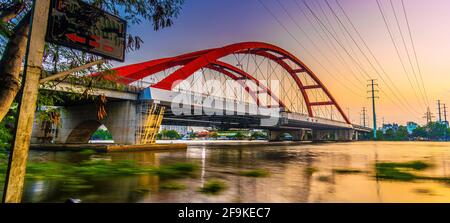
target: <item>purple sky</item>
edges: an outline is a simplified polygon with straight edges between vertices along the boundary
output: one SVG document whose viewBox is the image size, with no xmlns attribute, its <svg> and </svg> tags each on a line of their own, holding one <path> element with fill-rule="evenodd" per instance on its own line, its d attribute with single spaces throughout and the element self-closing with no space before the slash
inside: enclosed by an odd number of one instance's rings
<svg viewBox="0 0 450 223">
<path fill-rule="evenodd" d="M 350 108 L 351 118 L 355 123 L 359 123 L 359 113 L 363 106 L 370 108 L 370 102 L 364 97 L 355 96 L 340 83 L 335 82 L 337 75 L 344 75 L 355 85 L 363 85 L 354 80 L 347 68 L 339 64 L 334 54 L 319 37 L 297 8 L 294 1 L 303 6 L 301 0 L 279 0 L 299 25 L 309 33 L 314 42 L 331 59 L 332 65 L 316 54 L 327 67 L 337 66 L 342 72 L 330 74 L 326 72 L 289 35 L 257 0 L 186 0 L 181 14 L 172 27 L 156 32 L 147 24 L 129 27 L 131 33 L 140 35 L 145 42 L 141 50 L 127 55 L 126 64 L 140 62 L 208 48 L 218 47 L 237 42 L 254 41 L 262 41 L 277 45 L 289 51 L 305 62 L 319 77 L 331 91 L 343 108 Z M 414 77 L 411 70 L 408 76 L 404 73 L 377 6 L 376 0 L 339 0 L 368 45 L 395 85 L 389 87 L 398 89 L 408 104 L 405 113 L 399 107 L 399 103 L 366 61 L 362 54 L 358 54 L 356 46 L 344 41 L 348 50 L 355 53 L 371 77 L 379 79 L 380 87 L 387 95 L 381 94 L 378 109 L 380 120 L 384 117 L 386 122 L 398 122 L 402 124 L 410 120 L 423 123 L 422 115 L 426 107 L 415 95 L 420 95 L 412 78 L 412 87 L 408 79 Z M 439 98 L 445 103 L 450 95 L 449 83 L 450 55 L 450 12 L 450 0 L 404 0 L 422 72 L 430 109 L 436 114 L 435 101 Z M 262 0 L 273 13 L 308 50 L 315 53 L 314 45 L 305 37 L 282 9 L 276 0 Z M 409 70 L 409 65 L 394 18 L 389 0 L 380 0 L 385 11 L 401 54 Z M 397 11 L 404 36 L 409 40 L 400 0 L 392 0 Z M 327 10 L 325 0 L 306 0 L 317 13 L 321 13 L 318 3 Z M 362 86 L 354 91 L 366 96 L 366 87 Z M 339 12 L 335 0 L 328 0 L 334 9 Z M 358 75 L 364 80 L 368 79 L 360 71 Z M 333 22 L 331 11 L 327 11 L 329 18 Z M 344 40 L 346 34 L 337 34 Z M 408 48 L 412 45 L 407 40 Z M 412 55 L 412 48 L 407 49 Z M 343 20 L 343 14 L 339 14 Z"/>
</svg>

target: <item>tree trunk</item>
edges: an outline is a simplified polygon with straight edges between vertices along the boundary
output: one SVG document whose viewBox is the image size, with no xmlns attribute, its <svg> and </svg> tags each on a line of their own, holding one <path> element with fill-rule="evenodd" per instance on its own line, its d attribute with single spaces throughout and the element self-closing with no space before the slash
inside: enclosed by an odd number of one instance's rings
<svg viewBox="0 0 450 223">
<path fill-rule="evenodd" d="M 30 25 L 30 14 L 28 13 L 20 22 L 15 28 L 13 35 L 9 40 L 4 51 L 2 59 L 0 61 L 0 122 L 6 116 L 13 101 L 19 90 L 19 79 L 22 65 L 25 55 L 27 44 L 29 27 Z"/>
</svg>

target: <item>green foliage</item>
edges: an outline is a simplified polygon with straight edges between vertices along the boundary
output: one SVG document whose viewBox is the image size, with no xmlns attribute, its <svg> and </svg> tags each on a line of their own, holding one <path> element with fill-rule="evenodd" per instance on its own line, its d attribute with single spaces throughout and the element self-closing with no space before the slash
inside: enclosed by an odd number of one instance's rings
<svg viewBox="0 0 450 223">
<path fill-rule="evenodd" d="M 107 130 L 99 129 L 91 136 L 91 140 L 112 140 L 112 134 Z"/>
<path fill-rule="evenodd" d="M 400 141 L 407 140 L 408 140 L 409 135 L 408 132 L 407 127 L 403 126 L 399 126 L 399 127 L 396 133 L 396 140 Z"/>
<path fill-rule="evenodd" d="M 177 131 L 173 130 L 162 130 L 159 134 L 158 132 L 157 139 L 181 139 L 181 136 Z"/>
<path fill-rule="evenodd" d="M 412 135 L 414 137 L 427 138 L 428 136 L 427 129 L 424 127 L 418 126 L 417 128 L 413 130 Z"/>
<path fill-rule="evenodd" d="M 162 178 L 182 178 L 195 176 L 195 173 L 198 169 L 197 165 L 190 163 L 176 163 L 159 167 L 148 167 L 139 165 L 133 161 L 117 161 L 113 162 L 108 160 L 90 160 L 75 164 L 64 164 L 53 162 L 28 162 L 27 169 L 26 178 L 32 180 L 46 180 L 51 179 L 65 182 L 63 190 L 69 190 L 69 191 L 89 188 L 92 185 L 88 185 L 89 180 L 96 180 L 108 177 L 121 176 L 143 175 L 147 174 L 160 176 Z M 0 181 L 4 179 L 4 174 L 6 170 L 7 163 L 0 160 Z"/>
<path fill-rule="evenodd" d="M 161 183 L 159 187 L 160 189 L 165 190 L 183 190 L 187 188 L 186 185 L 181 184 L 176 182 L 164 182 L 166 183 Z"/>
<path fill-rule="evenodd" d="M 3 121 L 1 122 L 0 123 L 0 153 L 3 152 L 4 152 L 10 148 L 12 139 L 13 137 L 11 129 L 7 127 L 5 122 Z"/>
<path fill-rule="evenodd" d="M 268 135 L 264 132 L 256 131 L 254 132 L 252 132 L 251 137 L 253 139 L 268 139 Z"/>
<path fill-rule="evenodd" d="M 152 170 L 151 173 L 165 179 L 170 179 L 188 177 L 193 177 L 195 176 L 195 172 L 198 168 L 197 164 L 191 163 L 174 163 L 176 164 L 172 164 L 160 167 Z"/>
<path fill-rule="evenodd" d="M 409 138 L 416 139 L 425 139 L 437 141 L 447 141 L 450 137 L 450 129 L 443 123 L 436 122 L 432 122 L 424 126 L 417 126 L 417 128 L 413 130 L 412 134 L 408 133 L 407 127 L 403 126 L 399 126 L 397 130 L 387 129 L 384 134 L 381 130 L 377 130 L 377 140 L 381 141 L 385 140 L 390 141 L 405 141 L 411 139 Z"/>
<path fill-rule="evenodd" d="M 235 137 L 237 140 L 241 140 L 245 138 L 246 136 L 241 132 L 237 132 L 235 136 Z"/>
<path fill-rule="evenodd" d="M 423 179 L 423 178 L 412 173 L 408 172 L 408 170 L 414 170 L 418 171 L 427 169 L 432 165 L 422 161 L 414 161 L 410 162 L 396 163 L 392 162 L 376 163 L 375 167 L 376 169 L 376 174 L 377 178 L 382 179 L 394 180 L 403 181 L 412 181 L 418 179 Z"/>
<path fill-rule="evenodd" d="M 214 195 L 218 194 L 224 190 L 225 190 L 227 186 L 226 186 L 225 182 L 215 179 L 211 179 L 213 180 L 208 180 L 204 185 L 203 187 L 199 188 L 199 192 L 207 194 L 211 194 Z"/>
<path fill-rule="evenodd" d="M 17 107 L 18 107 L 16 103 L 15 103 L 11 106 L 10 110 L 6 116 L 1 122 L 0 120 L 0 153 L 5 152 L 10 149 L 11 144 L 13 139 L 13 134 L 15 122 L 15 117 L 17 113 Z"/>
<path fill-rule="evenodd" d="M 376 131 L 377 135 L 377 140 L 381 141 L 386 139 L 384 137 L 383 131 L 379 130 Z M 373 137 L 373 135 L 370 136 Z"/>
<path fill-rule="evenodd" d="M 440 140 L 446 137 L 447 129 L 445 124 L 436 122 L 432 122 L 427 125 L 428 133 L 430 139 L 433 140 Z"/>
</svg>

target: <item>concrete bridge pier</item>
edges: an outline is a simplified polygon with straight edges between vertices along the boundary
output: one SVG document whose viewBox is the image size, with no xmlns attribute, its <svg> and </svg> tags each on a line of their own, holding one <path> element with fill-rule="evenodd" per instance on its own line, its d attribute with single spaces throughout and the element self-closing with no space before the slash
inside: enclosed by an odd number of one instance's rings
<svg viewBox="0 0 450 223">
<path fill-rule="evenodd" d="M 269 133 L 269 141 L 274 142 L 283 140 L 281 138 L 282 135 L 286 133 L 292 136 L 292 140 L 295 141 L 301 141 L 305 140 L 306 134 L 306 130 L 270 130 Z"/>
<path fill-rule="evenodd" d="M 342 130 L 314 130 L 312 131 L 312 135 L 313 141 L 349 141 L 358 140 L 358 139 L 357 132 L 355 137 L 355 130 L 351 129 L 345 130 L 346 129 Z"/>
<path fill-rule="evenodd" d="M 92 135 L 101 125 L 105 125 L 107 129 L 111 132 L 115 144 L 132 145 L 136 143 L 136 102 L 130 101 L 126 101 L 116 101 L 108 102 L 106 106 L 107 117 L 101 121 L 97 120 L 97 106 L 92 103 L 81 105 L 65 107 L 61 115 L 61 126 L 53 134 L 51 142 L 58 144 L 87 144 Z M 42 143 L 49 136 L 45 136 L 40 123 L 35 121 L 33 128 L 31 143 L 35 144 Z"/>
</svg>

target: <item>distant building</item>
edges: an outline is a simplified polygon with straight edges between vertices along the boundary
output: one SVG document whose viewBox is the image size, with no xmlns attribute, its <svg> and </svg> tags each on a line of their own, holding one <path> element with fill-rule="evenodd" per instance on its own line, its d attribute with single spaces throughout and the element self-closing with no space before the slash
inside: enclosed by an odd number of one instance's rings
<svg viewBox="0 0 450 223">
<path fill-rule="evenodd" d="M 407 128 L 408 134 L 412 134 L 414 130 L 418 128 L 419 125 L 417 123 L 413 122 L 407 122 Z"/>
<path fill-rule="evenodd" d="M 399 131 L 398 130 L 399 125 L 395 123 L 391 124 L 383 124 L 382 129 L 381 129 L 383 133 L 384 134 L 385 134 L 387 130 L 391 129 L 395 132 Z"/>
</svg>

